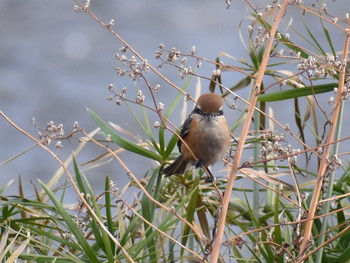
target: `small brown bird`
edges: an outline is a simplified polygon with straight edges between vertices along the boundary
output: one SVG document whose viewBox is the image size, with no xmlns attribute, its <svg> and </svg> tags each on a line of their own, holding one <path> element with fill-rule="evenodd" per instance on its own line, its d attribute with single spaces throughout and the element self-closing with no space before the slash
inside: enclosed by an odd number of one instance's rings
<svg viewBox="0 0 350 263">
<path fill-rule="evenodd" d="M 180 136 L 185 143 L 183 143 L 179 138 L 177 145 L 181 154 L 173 163 L 163 169 L 163 173 L 166 177 L 176 174 L 183 174 L 189 165 L 193 165 L 197 168 L 201 167 L 208 171 L 210 176 L 206 179 L 206 182 L 211 182 L 213 177 L 208 167 L 221 160 L 224 155 L 228 150 L 230 145 L 230 133 L 222 110 L 223 104 L 223 100 L 220 95 L 209 93 L 200 96 L 194 109 L 184 123 L 180 132 Z"/>
</svg>

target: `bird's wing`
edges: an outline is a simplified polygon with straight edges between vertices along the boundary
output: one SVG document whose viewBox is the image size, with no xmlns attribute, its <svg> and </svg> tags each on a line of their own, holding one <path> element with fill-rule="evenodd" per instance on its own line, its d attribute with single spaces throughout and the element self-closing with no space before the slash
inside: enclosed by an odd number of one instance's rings
<svg viewBox="0 0 350 263">
<path fill-rule="evenodd" d="M 192 121 L 192 118 L 190 117 L 188 117 L 183 124 L 182 128 L 180 132 L 180 136 L 182 139 L 187 135 L 190 130 L 190 126 Z M 181 152 L 181 147 L 182 141 L 179 139 L 178 139 L 177 144 L 180 154 Z"/>
</svg>

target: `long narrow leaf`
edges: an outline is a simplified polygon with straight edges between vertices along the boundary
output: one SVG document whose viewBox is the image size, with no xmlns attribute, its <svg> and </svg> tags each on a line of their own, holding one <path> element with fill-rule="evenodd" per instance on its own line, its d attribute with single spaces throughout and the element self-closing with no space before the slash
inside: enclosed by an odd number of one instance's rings
<svg viewBox="0 0 350 263">
<path fill-rule="evenodd" d="M 332 39 L 327 28 L 323 25 L 322 26 L 323 30 L 325 34 L 327 40 L 330 48 L 332 51 L 333 56 L 336 56 L 336 52 L 333 45 Z"/>
<path fill-rule="evenodd" d="M 118 145 L 126 150 L 133 152 L 146 157 L 154 160 L 161 161 L 162 157 L 152 151 L 138 145 L 120 136 L 105 122 L 95 113 L 92 111 L 88 109 L 88 112 L 92 118 L 93 118 L 96 123 L 107 135 L 111 135 L 111 137 L 112 141 Z"/>
<path fill-rule="evenodd" d="M 258 98 L 258 101 L 277 101 L 296 98 L 310 95 L 315 94 L 325 93 L 328 92 L 333 91 L 336 86 L 337 88 L 338 83 L 328 83 L 330 84 L 325 84 L 313 86 L 309 86 L 302 88 L 297 88 L 283 91 L 260 95 Z"/>
<path fill-rule="evenodd" d="M 199 187 L 200 177 L 201 176 L 197 175 L 193 183 L 193 190 L 191 193 L 191 197 L 189 200 L 186 210 L 186 220 L 191 223 L 193 222 L 194 218 L 195 211 L 197 207 L 197 202 L 199 194 Z M 189 237 L 190 231 L 190 227 L 187 225 L 185 225 L 182 236 L 182 240 L 181 243 L 185 246 Z"/>
<path fill-rule="evenodd" d="M 40 183 L 44 190 L 51 200 L 67 225 L 70 230 L 77 240 L 78 243 L 91 261 L 91 262 L 95 262 L 98 263 L 99 261 L 96 256 L 96 252 L 92 250 L 92 249 L 86 238 L 78 228 L 76 224 L 73 220 L 72 217 L 66 210 L 52 192 L 46 186 L 43 182 L 39 180 Z"/>
</svg>

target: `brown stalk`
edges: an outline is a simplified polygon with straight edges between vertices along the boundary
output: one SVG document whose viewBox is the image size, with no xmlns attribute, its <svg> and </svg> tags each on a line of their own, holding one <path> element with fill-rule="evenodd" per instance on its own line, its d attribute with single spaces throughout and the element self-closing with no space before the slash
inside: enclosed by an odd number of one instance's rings
<svg viewBox="0 0 350 263">
<path fill-rule="evenodd" d="M 125 206 L 126 206 L 143 221 L 146 223 L 156 231 L 160 233 L 162 235 L 166 237 L 170 240 L 171 240 L 183 249 L 189 252 L 193 255 L 200 259 L 201 259 L 201 256 L 192 250 L 188 248 L 184 245 L 182 244 L 174 238 L 157 227 L 145 218 L 139 213 L 130 205 L 117 193 L 113 191 L 107 191 L 110 193 L 115 196 L 120 200 L 122 201 Z"/>
<path fill-rule="evenodd" d="M 142 61 L 145 61 L 145 59 L 127 42 L 121 37 L 118 33 L 111 29 L 111 26 L 108 25 L 103 22 L 89 9 L 85 9 L 83 10 L 87 13 L 101 25 L 106 29 L 109 31 L 121 42 L 138 58 Z M 148 64 L 149 68 L 162 79 L 177 90 L 186 96 L 193 101 L 194 101 L 186 92 L 182 90 L 173 83 L 162 74 L 154 67 L 150 64 Z M 75 1 L 79 6 L 83 8 L 84 6 L 79 0 L 75 0 Z"/>
<path fill-rule="evenodd" d="M 311 251 L 307 254 L 305 255 L 301 255 L 302 257 L 297 261 L 295 262 L 300 263 L 304 262 L 304 260 L 308 259 L 310 256 L 314 254 L 322 248 L 329 244 L 340 237 L 344 234 L 350 230 L 350 226 L 348 226 L 345 228 L 337 234 Z M 311 222 L 313 221 L 308 221 Z"/>
<path fill-rule="evenodd" d="M 322 157 L 318 174 L 315 187 L 310 205 L 308 214 L 308 218 L 313 218 L 315 214 L 319 199 L 322 186 L 323 177 L 324 177 L 327 166 L 328 157 L 330 156 L 331 146 L 334 142 L 334 138 L 336 127 L 343 98 L 344 85 L 346 70 L 345 64 L 339 74 L 339 79 L 337 96 L 333 114 L 330 126 L 329 134 L 324 149 L 324 153 Z M 313 221 L 311 220 L 306 222 L 303 236 L 303 240 L 300 248 L 299 257 L 301 257 L 305 254 L 308 243 L 309 245 Z M 343 61 L 347 61 L 348 54 L 350 34 L 350 26 L 349 24 L 346 33 L 343 49 L 342 56 Z M 303 256 L 303 261 L 305 258 Z"/>
<path fill-rule="evenodd" d="M 24 134 L 26 136 L 30 139 L 35 142 L 46 151 L 61 165 L 68 177 L 79 198 L 91 215 L 96 221 L 103 230 L 113 241 L 122 251 L 125 256 L 129 261 L 130 262 L 134 262 L 130 255 L 128 253 L 124 248 L 118 241 L 114 236 L 112 233 L 110 233 L 104 224 L 98 217 L 90 206 L 82 195 L 71 174 L 67 168 L 62 160 L 52 151 L 43 144 L 37 139 L 28 133 L 17 125 L 8 117 L 1 111 L 0 110 L 0 115 L 10 124 L 17 130 Z"/>
<path fill-rule="evenodd" d="M 289 3 L 289 0 L 285 0 L 281 6 L 280 10 L 276 17 L 271 29 L 270 33 L 270 37 L 266 47 L 262 61 L 260 67 L 256 80 L 255 86 L 250 99 L 246 118 L 244 123 L 241 134 L 232 168 L 230 172 L 225 192 L 224 198 L 221 204 L 221 210 L 219 218 L 218 227 L 213 246 L 210 262 L 213 263 L 217 263 L 222 243 L 227 213 L 228 208 L 231 197 L 231 195 L 242 154 L 245 142 L 249 129 L 257 100 L 260 90 L 265 71 L 267 67 L 269 57 L 272 47 L 274 39 L 275 34 L 284 14 Z"/>
<path fill-rule="evenodd" d="M 278 226 L 280 227 L 285 226 L 296 225 L 301 224 L 308 221 L 322 218 L 345 210 L 350 209 L 350 206 L 346 206 L 339 209 L 335 210 L 334 210 L 326 214 L 320 215 L 310 219 L 303 219 L 295 221 L 289 222 L 283 222 L 266 226 L 259 228 L 254 229 L 246 232 L 241 233 L 238 235 L 232 237 L 228 240 L 224 242 L 226 246 L 227 245 L 230 245 L 234 243 L 235 239 L 240 238 L 242 238 L 244 236 L 255 233 L 265 231 L 263 230 L 268 230 Z"/>
<path fill-rule="evenodd" d="M 202 234 L 193 225 L 184 218 L 179 215 L 171 208 L 169 208 L 151 196 L 142 184 L 121 159 L 112 149 L 110 149 L 93 138 L 91 137 L 83 130 L 84 135 L 90 140 L 97 145 L 103 148 L 111 154 L 121 165 L 126 172 L 133 180 L 137 185 L 152 202 L 158 206 L 173 214 L 180 220 L 186 224 L 187 224 L 200 240 L 203 238 Z"/>
</svg>

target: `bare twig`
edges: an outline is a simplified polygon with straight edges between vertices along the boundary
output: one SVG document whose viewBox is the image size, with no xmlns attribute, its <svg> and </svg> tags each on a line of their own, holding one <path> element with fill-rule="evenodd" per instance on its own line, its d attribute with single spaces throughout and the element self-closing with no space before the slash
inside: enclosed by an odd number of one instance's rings
<svg viewBox="0 0 350 263">
<path fill-rule="evenodd" d="M 229 177 L 226 188 L 224 198 L 221 205 L 221 214 L 220 214 L 217 232 L 213 246 L 210 263 L 216 263 L 218 259 L 222 243 L 222 241 L 225 225 L 227 212 L 231 196 L 232 191 L 239 165 L 242 155 L 245 142 L 249 129 L 257 100 L 257 97 L 260 91 L 260 87 L 262 82 L 267 65 L 269 57 L 272 47 L 276 31 L 289 3 L 289 0 L 285 0 L 281 6 L 281 8 L 275 19 L 275 21 L 271 29 L 270 34 L 270 38 L 265 50 L 264 54 L 257 77 L 255 85 L 250 100 L 245 121 L 242 130 L 235 157 L 232 168 L 230 172 Z"/>
<path fill-rule="evenodd" d="M 1 111 L 0 110 L 0 115 L 10 124 L 17 130 L 33 141 L 37 143 L 37 144 L 51 155 L 61 166 L 64 170 L 68 177 L 72 185 L 75 190 L 81 201 L 89 212 L 99 225 L 111 239 L 122 251 L 125 256 L 130 262 L 134 262 L 130 255 L 128 253 L 118 241 L 114 236 L 113 234 L 109 232 L 104 223 L 100 221 L 100 220 L 93 210 L 82 195 L 78 187 L 75 182 L 73 177 L 67 168 L 64 164 L 64 162 L 52 151 L 38 140 L 30 134 L 25 131 L 17 125 L 8 117 Z"/>
<path fill-rule="evenodd" d="M 334 141 L 334 137 L 337 123 L 341 106 L 343 100 L 344 84 L 346 72 L 346 66 L 344 66 L 340 72 L 339 77 L 339 81 L 336 101 L 331 122 L 331 126 L 329 132 L 326 144 L 326 147 L 324 147 L 324 153 L 322 157 L 315 187 L 310 205 L 308 214 L 308 218 L 313 218 L 315 214 L 322 186 L 323 178 L 325 174 L 327 167 L 327 161 L 330 155 L 331 145 Z M 313 221 L 311 220 L 306 222 L 304 233 L 302 244 L 301 244 L 299 256 L 303 256 L 306 251 L 305 250 L 310 240 L 311 232 Z M 342 56 L 343 61 L 347 61 L 348 55 L 349 44 L 350 34 L 350 24 L 345 37 L 343 49 Z"/>
</svg>

